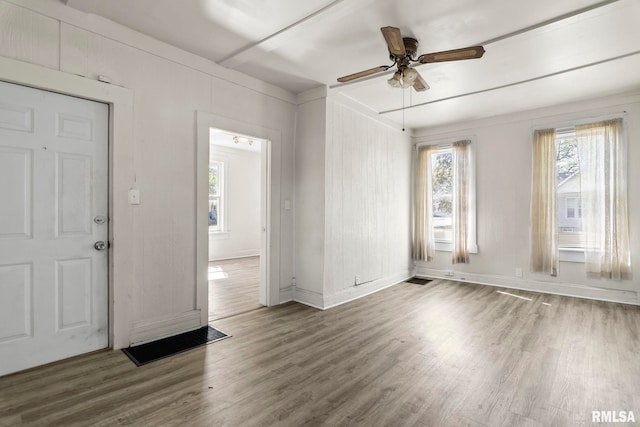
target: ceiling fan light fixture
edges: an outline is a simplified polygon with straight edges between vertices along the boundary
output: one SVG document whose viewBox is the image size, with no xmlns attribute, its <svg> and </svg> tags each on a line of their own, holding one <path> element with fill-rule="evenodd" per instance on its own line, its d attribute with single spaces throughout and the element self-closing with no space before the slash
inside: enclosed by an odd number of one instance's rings
<svg viewBox="0 0 640 427">
<path fill-rule="evenodd" d="M 401 71 L 396 71 L 393 75 L 388 81 L 389 85 L 395 88 L 399 88 L 403 87 L 403 80 Z"/>
<path fill-rule="evenodd" d="M 415 69 L 411 68 L 406 68 L 402 70 L 402 85 L 405 89 L 406 88 L 413 86 L 414 83 L 418 76 L 418 72 Z"/>
</svg>

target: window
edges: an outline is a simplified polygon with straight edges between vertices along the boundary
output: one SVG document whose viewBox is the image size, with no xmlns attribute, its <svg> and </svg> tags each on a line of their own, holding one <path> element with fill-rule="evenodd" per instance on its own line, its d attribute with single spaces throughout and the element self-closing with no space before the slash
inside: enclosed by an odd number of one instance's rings
<svg viewBox="0 0 640 427">
<path fill-rule="evenodd" d="M 210 232 L 219 232 L 223 231 L 224 219 L 224 163 L 219 161 L 212 161 L 209 166 L 209 228 Z"/>
<path fill-rule="evenodd" d="M 539 129 L 534 132 L 531 207 L 531 271 L 557 275 L 559 260 L 584 261 L 587 275 L 619 280 L 630 277 L 631 271 L 629 243 L 627 190 L 626 176 L 627 148 L 622 117 L 592 122 L 584 122 L 571 128 Z M 580 254 L 582 259 L 562 259 L 563 254 Z"/>
<path fill-rule="evenodd" d="M 432 224 L 435 241 L 451 243 L 453 238 L 452 229 L 452 219 L 453 185 L 452 162 L 452 148 L 444 148 L 439 150 L 431 156 L 432 170 Z"/>
<path fill-rule="evenodd" d="M 556 169 L 558 218 L 557 222 L 558 230 L 558 246 L 560 250 L 575 250 L 584 248 L 584 235 L 582 225 L 582 212 L 580 192 L 580 162 L 575 127 L 555 129 Z M 562 256 L 563 260 L 576 257 L 568 256 Z"/>
<path fill-rule="evenodd" d="M 465 139 L 435 144 L 417 144 L 418 165 L 416 171 L 414 199 L 413 256 L 415 260 L 430 261 L 435 255 L 435 251 L 447 251 L 452 252 L 453 263 L 469 263 L 468 253 L 477 253 L 476 236 L 475 191 L 475 145 L 471 139 Z"/>
</svg>

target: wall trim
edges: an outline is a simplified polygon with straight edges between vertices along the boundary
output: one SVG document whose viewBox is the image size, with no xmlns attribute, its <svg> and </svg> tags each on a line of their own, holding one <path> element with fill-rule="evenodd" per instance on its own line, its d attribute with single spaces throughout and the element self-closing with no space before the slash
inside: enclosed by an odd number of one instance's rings
<svg viewBox="0 0 640 427">
<path fill-rule="evenodd" d="M 332 308 L 366 296 L 403 282 L 412 277 L 411 271 L 408 269 L 387 277 L 378 279 L 364 285 L 354 286 L 344 289 L 324 297 L 324 309 Z"/>
<path fill-rule="evenodd" d="M 262 170 L 266 175 L 261 183 L 263 195 L 260 202 L 264 209 L 261 215 L 261 224 L 263 228 L 261 235 L 260 276 L 260 303 L 267 306 L 279 304 L 280 264 L 280 233 L 272 233 L 272 229 L 280 223 L 281 217 L 279 197 L 281 190 L 280 170 L 272 167 L 272 156 L 278 158 L 282 144 L 282 135 L 281 131 L 203 111 L 196 111 L 196 118 L 196 191 L 196 254 L 197 308 L 202 310 L 202 326 L 208 323 L 208 268 L 209 256 L 208 210 L 208 169 L 210 128 L 216 128 L 235 133 L 253 136 L 265 140 L 262 150 L 261 165 Z"/>
<path fill-rule="evenodd" d="M 326 310 L 355 300 L 377 292 L 405 281 L 414 274 L 408 269 L 387 277 L 375 280 L 372 282 L 358 286 L 354 286 L 341 290 L 330 295 L 324 295 L 317 292 L 293 286 L 292 300 L 321 310 Z"/>
<path fill-rule="evenodd" d="M 565 283 L 559 283 L 497 275 L 491 275 L 457 272 L 454 273 L 455 277 L 445 276 L 446 270 L 433 269 L 420 266 L 416 266 L 416 276 L 418 277 L 442 279 L 497 287 L 501 287 L 534 292 L 603 301 L 636 305 L 640 305 L 640 297 L 638 292 L 633 291 L 610 289 L 596 287 L 584 285 Z"/>
<path fill-rule="evenodd" d="M 293 285 L 291 285 L 284 288 L 280 288 L 280 294 L 279 292 L 280 300 L 280 304 L 294 300 L 293 295 Z"/>
<path fill-rule="evenodd" d="M 294 285 L 292 288 L 292 299 L 295 301 L 311 307 L 323 310 L 325 309 L 324 304 L 324 298 L 322 294 L 317 292 L 298 287 Z"/>
<path fill-rule="evenodd" d="M 201 327 L 200 320 L 201 314 L 199 309 L 179 314 L 162 317 L 155 319 L 142 321 L 134 324 L 131 333 L 131 345 L 137 345 L 156 340 L 166 337 L 196 329 Z"/>
<path fill-rule="evenodd" d="M 300 93 L 296 96 L 296 105 L 299 105 L 319 99 L 326 98 L 328 94 L 327 86 L 323 85 Z"/>
</svg>

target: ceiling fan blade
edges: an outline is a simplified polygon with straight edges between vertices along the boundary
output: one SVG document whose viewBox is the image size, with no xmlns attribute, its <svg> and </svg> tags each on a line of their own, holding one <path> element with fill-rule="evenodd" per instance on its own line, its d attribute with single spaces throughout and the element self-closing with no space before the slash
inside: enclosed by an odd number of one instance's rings
<svg viewBox="0 0 640 427">
<path fill-rule="evenodd" d="M 390 66 L 379 66 L 374 68 L 373 68 L 355 73 L 341 77 L 336 80 L 339 82 L 346 82 L 367 76 L 380 72 L 386 71 Z"/>
<path fill-rule="evenodd" d="M 421 63 L 429 63 L 451 61 L 481 58 L 485 52 L 484 48 L 481 46 L 472 46 L 474 47 L 463 48 L 420 55 L 418 59 Z"/>
<path fill-rule="evenodd" d="M 430 89 L 429 85 L 427 83 L 418 72 L 416 79 L 414 80 L 413 87 L 417 92 L 421 92 Z"/>
<path fill-rule="evenodd" d="M 388 46 L 389 52 L 393 55 L 397 57 L 403 57 L 406 55 L 406 51 L 404 43 L 399 29 L 395 27 L 386 26 L 388 27 L 382 27 L 381 30 Z"/>
</svg>

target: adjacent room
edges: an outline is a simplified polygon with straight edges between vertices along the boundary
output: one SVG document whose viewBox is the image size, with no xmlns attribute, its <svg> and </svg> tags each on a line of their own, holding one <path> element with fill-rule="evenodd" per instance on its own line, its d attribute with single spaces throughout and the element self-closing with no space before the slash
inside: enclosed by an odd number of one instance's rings
<svg viewBox="0 0 640 427">
<path fill-rule="evenodd" d="M 262 213 L 265 208 L 261 204 L 266 198 L 260 193 L 265 186 L 263 177 L 267 175 L 262 169 L 262 146 L 265 142 L 256 138 L 236 135 L 213 128 L 210 133 L 209 160 L 209 208 L 208 212 L 209 270 L 209 321 L 243 313 L 263 306 L 260 302 L 261 255 Z"/>
<path fill-rule="evenodd" d="M 446 1 L 388 0 L 235 1 L 216 0 L 0 0 L 0 426 L 43 425 L 520 426 L 638 424 L 640 417 L 640 170 L 640 4 L 637 0 Z"/>
</svg>

